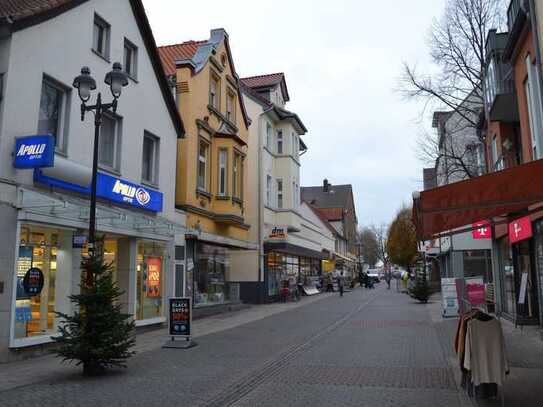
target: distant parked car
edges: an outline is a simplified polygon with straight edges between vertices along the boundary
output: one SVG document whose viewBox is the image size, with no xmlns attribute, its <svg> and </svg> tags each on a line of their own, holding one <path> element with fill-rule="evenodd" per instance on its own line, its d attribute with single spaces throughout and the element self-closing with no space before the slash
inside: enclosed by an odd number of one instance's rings
<svg viewBox="0 0 543 407">
<path fill-rule="evenodd" d="M 375 283 L 377 283 L 380 281 L 379 274 L 379 270 L 377 269 L 368 269 L 367 272 L 368 277 Z"/>
</svg>

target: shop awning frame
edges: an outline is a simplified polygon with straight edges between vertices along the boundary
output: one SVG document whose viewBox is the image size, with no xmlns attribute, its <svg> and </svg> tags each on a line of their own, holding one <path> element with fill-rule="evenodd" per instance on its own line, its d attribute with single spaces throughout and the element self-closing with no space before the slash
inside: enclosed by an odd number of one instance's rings
<svg viewBox="0 0 543 407">
<path fill-rule="evenodd" d="M 543 202 L 543 160 L 537 160 L 504 170 L 420 192 L 420 196 L 414 193 L 413 212 L 413 218 L 420 240 L 426 240 L 441 233 L 453 231 L 460 228 L 466 231 L 466 226 L 482 220 L 490 220 L 495 217 L 524 212 L 528 211 L 532 205 Z"/>
</svg>

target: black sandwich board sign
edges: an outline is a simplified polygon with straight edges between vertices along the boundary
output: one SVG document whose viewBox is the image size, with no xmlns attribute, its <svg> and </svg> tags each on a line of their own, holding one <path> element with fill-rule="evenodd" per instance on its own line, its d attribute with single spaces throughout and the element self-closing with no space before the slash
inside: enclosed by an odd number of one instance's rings
<svg viewBox="0 0 543 407">
<path fill-rule="evenodd" d="M 192 302 L 190 297 L 176 297 L 169 299 L 169 334 L 171 338 L 163 347 L 170 348 L 188 348 L 197 345 L 191 340 L 192 330 Z M 180 337 L 183 339 L 177 341 L 175 340 Z"/>
</svg>

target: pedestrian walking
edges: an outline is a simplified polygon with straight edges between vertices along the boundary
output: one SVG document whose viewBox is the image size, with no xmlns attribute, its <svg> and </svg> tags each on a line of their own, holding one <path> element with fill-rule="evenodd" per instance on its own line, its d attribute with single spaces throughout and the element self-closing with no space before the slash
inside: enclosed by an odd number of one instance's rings
<svg viewBox="0 0 543 407">
<path fill-rule="evenodd" d="M 338 286 L 341 298 L 343 296 L 344 290 L 344 280 L 343 271 L 341 271 L 339 276 L 338 279 Z"/>
<path fill-rule="evenodd" d="M 389 289 L 390 291 L 391 286 L 391 282 L 392 276 L 390 271 L 387 271 L 385 274 L 385 280 L 387 284 L 387 289 Z"/>
</svg>

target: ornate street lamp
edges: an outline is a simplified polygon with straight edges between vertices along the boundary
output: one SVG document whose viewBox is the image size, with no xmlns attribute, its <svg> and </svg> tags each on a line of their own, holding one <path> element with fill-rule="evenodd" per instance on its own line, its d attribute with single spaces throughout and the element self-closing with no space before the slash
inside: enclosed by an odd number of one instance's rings
<svg viewBox="0 0 543 407">
<path fill-rule="evenodd" d="M 84 121 L 86 112 L 92 111 L 94 114 L 95 134 L 94 138 L 93 157 L 90 211 L 88 248 L 89 252 L 94 252 L 95 248 L 96 232 L 96 200 L 97 178 L 98 153 L 100 129 L 102 122 L 102 113 L 109 111 L 116 112 L 117 108 L 117 100 L 121 96 L 122 88 L 128 85 L 127 75 L 123 72 L 121 64 L 117 62 L 113 64 L 113 70 L 106 74 L 104 81 L 109 86 L 114 99 L 111 103 L 106 104 L 102 103 L 101 92 L 98 93 L 96 104 L 88 106 L 86 103 L 90 100 L 91 92 L 96 89 L 96 82 L 92 76 L 88 67 L 81 68 L 81 74 L 74 79 L 73 87 L 78 89 L 78 93 L 81 100 L 81 120 Z M 92 276 L 87 276 L 87 282 L 92 284 Z"/>
</svg>

